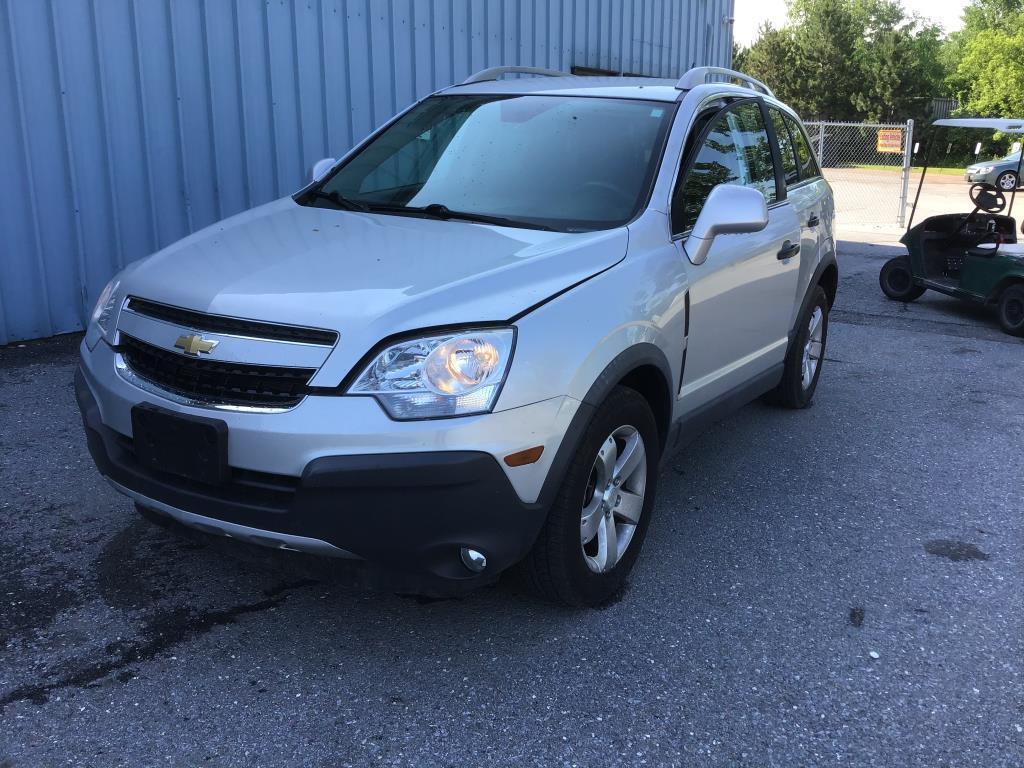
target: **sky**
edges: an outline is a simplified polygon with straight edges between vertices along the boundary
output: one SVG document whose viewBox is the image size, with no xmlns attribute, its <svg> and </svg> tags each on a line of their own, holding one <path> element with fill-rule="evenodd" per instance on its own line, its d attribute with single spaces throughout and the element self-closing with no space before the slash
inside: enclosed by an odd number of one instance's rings
<svg viewBox="0 0 1024 768">
<path fill-rule="evenodd" d="M 734 40 L 745 47 L 756 39 L 757 31 L 763 21 L 770 21 L 776 26 L 781 26 L 786 20 L 786 0 L 735 0 Z M 916 13 L 924 17 L 929 18 L 942 26 L 946 32 L 955 31 L 961 27 L 960 15 L 969 0 L 902 0 L 903 7 L 910 13 Z"/>
</svg>

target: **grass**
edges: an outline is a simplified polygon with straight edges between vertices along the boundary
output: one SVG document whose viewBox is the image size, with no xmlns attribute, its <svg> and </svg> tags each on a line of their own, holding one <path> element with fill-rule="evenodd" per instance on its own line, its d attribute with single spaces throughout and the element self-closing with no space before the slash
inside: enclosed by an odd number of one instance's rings
<svg viewBox="0 0 1024 768">
<path fill-rule="evenodd" d="M 844 167 L 865 170 L 887 170 L 897 172 L 901 170 L 901 166 L 877 164 L 855 164 Z M 966 167 L 962 168 L 941 167 L 929 166 L 928 173 L 937 173 L 941 175 L 963 175 Z M 911 173 L 918 173 L 922 170 L 922 166 L 911 166 Z"/>
</svg>

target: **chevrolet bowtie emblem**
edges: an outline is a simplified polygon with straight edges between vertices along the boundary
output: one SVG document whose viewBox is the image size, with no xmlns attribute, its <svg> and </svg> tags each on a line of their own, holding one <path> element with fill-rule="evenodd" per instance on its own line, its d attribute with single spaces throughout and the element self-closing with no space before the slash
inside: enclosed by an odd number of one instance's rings
<svg viewBox="0 0 1024 768">
<path fill-rule="evenodd" d="M 210 353 L 217 345 L 219 341 L 211 340 L 207 340 L 195 333 L 190 335 L 182 335 L 176 341 L 174 346 L 184 351 L 185 355 L 198 356 L 202 353 Z"/>
</svg>

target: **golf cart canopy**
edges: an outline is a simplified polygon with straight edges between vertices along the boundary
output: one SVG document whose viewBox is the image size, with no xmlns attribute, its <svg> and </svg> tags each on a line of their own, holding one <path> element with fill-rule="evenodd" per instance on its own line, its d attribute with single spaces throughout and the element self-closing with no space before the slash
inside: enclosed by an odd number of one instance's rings
<svg viewBox="0 0 1024 768">
<path fill-rule="evenodd" d="M 935 127 L 953 127 L 975 129 L 986 129 L 1011 134 L 1024 134 L 1024 120 L 1013 120 L 990 118 L 948 118 L 935 121 L 931 124 Z"/>
</svg>

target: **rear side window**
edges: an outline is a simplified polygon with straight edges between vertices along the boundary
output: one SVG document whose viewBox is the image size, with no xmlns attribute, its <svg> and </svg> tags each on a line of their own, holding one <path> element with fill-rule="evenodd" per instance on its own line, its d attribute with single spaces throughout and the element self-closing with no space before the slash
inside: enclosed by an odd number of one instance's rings
<svg viewBox="0 0 1024 768">
<path fill-rule="evenodd" d="M 745 102 L 729 108 L 715 118 L 689 169 L 683 176 L 673 201 L 673 231 L 679 233 L 692 228 L 711 190 L 719 184 L 734 184 L 751 187 L 762 193 L 769 204 L 775 202 L 777 195 L 772 154 L 760 107 L 757 102 Z"/>
<path fill-rule="evenodd" d="M 820 171 L 805 133 L 800 125 L 791 117 L 784 115 L 785 121 L 789 128 L 795 147 L 800 167 L 801 178 L 805 179 L 820 176 Z"/>
<path fill-rule="evenodd" d="M 787 187 L 797 184 L 800 180 L 800 175 L 797 157 L 795 151 L 794 144 L 781 112 L 774 108 L 769 108 L 768 112 L 778 141 L 784 178 Z"/>
</svg>

